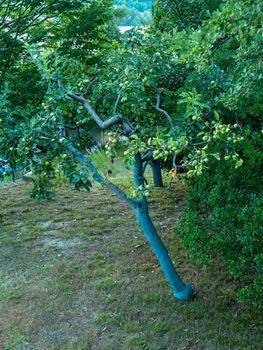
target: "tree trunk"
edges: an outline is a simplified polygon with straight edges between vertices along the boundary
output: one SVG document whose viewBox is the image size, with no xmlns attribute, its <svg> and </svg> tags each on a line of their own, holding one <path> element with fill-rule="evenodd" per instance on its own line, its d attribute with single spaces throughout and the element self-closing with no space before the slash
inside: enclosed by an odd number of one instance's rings
<svg viewBox="0 0 263 350">
<path fill-rule="evenodd" d="M 167 251 L 155 228 L 149 215 L 147 201 L 144 195 L 140 199 L 134 200 L 128 197 L 119 187 L 102 177 L 89 159 L 71 145 L 67 143 L 66 147 L 69 152 L 77 157 L 87 165 L 92 174 L 94 180 L 99 183 L 103 184 L 122 200 L 124 200 L 131 208 L 135 212 L 137 220 L 152 248 L 172 288 L 175 298 L 182 300 L 187 300 L 192 292 L 191 284 L 186 284 L 181 280 L 174 267 Z M 81 96 L 68 93 L 67 96 L 77 101 L 82 103 L 84 107 L 89 113 L 97 124 L 103 129 L 105 129 L 113 125 L 121 123 L 125 132 L 128 136 L 134 133 L 135 129 L 130 123 L 128 119 L 120 115 L 116 115 L 108 119 L 107 121 L 103 121 L 86 100 Z M 135 155 L 134 164 L 134 182 L 137 190 L 140 190 L 144 188 L 144 169 L 141 154 L 139 153 Z M 152 165 L 153 169 L 154 182 L 156 186 L 162 186 L 162 179 L 159 161 L 153 161 Z"/>
<path fill-rule="evenodd" d="M 99 183 L 103 184 L 119 198 L 125 201 L 135 213 L 138 222 L 153 250 L 173 290 L 174 297 L 180 300 L 187 300 L 190 296 L 192 292 L 191 285 L 185 283 L 181 280 L 174 267 L 167 251 L 153 224 L 148 211 L 148 204 L 146 198 L 144 197 L 134 200 L 130 198 L 118 187 L 109 181 L 104 179 L 98 172 L 90 160 L 84 155 L 73 147 L 69 143 L 66 147 L 68 151 L 80 160 L 87 165 L 92 174 L 94 180 Z M 144 187 L 144 172 L 142 159 L 140 154 L 136 154 L 134 162 L 134 182 L 137 190 Z"/>
<path fill-rule="evenodd" d="M 163 187 L 162 173 L 160 163 L 160 161 L 158 160 L 153 159 L 151 162 L 152 172 L 153 173 L 154 187 Z"/>
<path fill-rule="evenodd" d="M 174 297 L 180 300 L 187 300 L 192 293 L 192 289 L 191 285 L 187 284 L 182 281 L 180 277 L 177 273 L 173 265 L 166 248 L 163 243 L 157 232 L 149 215 L 147 199 L 144 197 L 137 200 L 136 213 L 136 217 L 139 224 L 146 237 L 152 248 L 161 266 L 164 273 L 168 280 L 173 291 Z M 142 164 L 141 157 L 138 153 L 135 158 L 134 167 L 134 181 L 137 188 L 143 185 L 143 169 Z"/>
</svg>

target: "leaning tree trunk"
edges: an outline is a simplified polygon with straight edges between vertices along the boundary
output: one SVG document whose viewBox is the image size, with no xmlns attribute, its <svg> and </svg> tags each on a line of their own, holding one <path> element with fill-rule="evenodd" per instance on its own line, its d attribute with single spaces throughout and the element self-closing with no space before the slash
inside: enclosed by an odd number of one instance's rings
<svg viewBox="0 0 263 350">
<path fill-rule="evenodd" d="M 147 201 L 145 197 L 135 200 L 133 200 L 126 195 L 120 188 L 101 176 L 90 160 L 84 155 L 69 144 L 65 145 L 69 152 L 80 159 L 81 161 L 87 165 L 92 174 L 94 180 L 104 185 L 122 200 L 126 202 L 135 213 L 138 222 L 153 250 L 172 288 L 175 298 L 182 300 L 187 300 L 192 292 L 191 285 L 185 283 L 181 280 L 174 267 L 167 251 L 162 241 L 157 232 L 149 215 Z M 134 133 L 135 129 L 131 124 L 128 119 L 120 115 L 113 116 L 104 121 L 100 117 L 84 97 L 76 95 L 67 92 L 67 97 L 82 103 L 84 107 L 101 129 L 105 129 L 113 125 L 122 124 L 123 129 L 126 134 L 130 135 Z M 140 153 L 135 156 L 134 165 L 134 182 L 137 190 L 142 187 L 144 187 L 144 169 L 142 159 Z M 157 103 L 157 107 L 159 111 L 163 112 L 171 123 L 170 117 L 166 112 L 159 108 L 160 100 L 160 96 L 158 96 Z M 159 167 L 159 171 L 153 174 L 158 174 L 156 178 L 160 180 L 161 175 Z M 159 180 L 157 184 L 161 184 Z"/>
<path fill-rule="evenodd" d="M 159 160 L 152 159 L 151 163 L 153 178 L 154 183 L 154 187 L 163 187 L 162 173 L 161 169 L 160 162 Z"/>
<path fill-rule="evenodd" d="M 192 293 L 192 289 L 191 285 L 184 283 L 176 271 L 170 258 L 167 250 L 158 234 L 150 217 L 148 209 L 148 205 L 147 201 L 145 197 L 137 200 L 136 213 L 136 217 L 138 222 L 159 262 L 165 275 L 171 286 L 174 295 L 176 299 L 183 300 L 187 300 Z M 144 178 L 143 177 L 143 170 L 141 158 L 140 154 L 135 156 L 134 169 L 134 181 L 137 188 L 143 185 Z"/>
</svg>

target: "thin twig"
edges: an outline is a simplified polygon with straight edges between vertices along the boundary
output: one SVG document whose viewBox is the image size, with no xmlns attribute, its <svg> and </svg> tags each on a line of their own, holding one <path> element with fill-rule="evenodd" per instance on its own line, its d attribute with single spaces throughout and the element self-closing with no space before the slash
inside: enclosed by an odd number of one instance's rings
<svg viewBox="0 0 263 350">
<path fill-rule="evenodd" d="M 114 108 L 113 113 L 113 114 L 117 114 L 116 113 L 120 99 L 121 95 L 120 97 L 120 93 L 117 97 Z"/>
</svg>

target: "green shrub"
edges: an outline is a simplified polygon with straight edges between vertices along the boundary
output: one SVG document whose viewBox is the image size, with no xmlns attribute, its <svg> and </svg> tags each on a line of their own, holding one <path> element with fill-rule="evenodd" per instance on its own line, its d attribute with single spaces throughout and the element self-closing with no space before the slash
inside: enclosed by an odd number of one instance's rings
<svg viewBox="0 0 263 350">
<path fill-rule="evenodd" d="M 238 301 L 249 301 L 258 305 L 263 303 L 263 253 L 262 226 L 262 209 L 263 205 L 262 186 L 262 155 L 259 151 L 261 145 L 260 134 L 253 132 L 245 139 L 239 147 L 239 151 L 244 161 L 242 167 L 236 168 L 224 160 L 218 161 L 210 161 L 207 170 L 200 176 L 190 179 L 186 208 L 176 232 L 182 237 L 184 243 L 190 250 L 193 257 L 203 265 L 208 265 L 211 258 L 218 257 L 227 268 L 230 274 L 240 281 L 240 289 L 237 295 Z"/>
</svg>

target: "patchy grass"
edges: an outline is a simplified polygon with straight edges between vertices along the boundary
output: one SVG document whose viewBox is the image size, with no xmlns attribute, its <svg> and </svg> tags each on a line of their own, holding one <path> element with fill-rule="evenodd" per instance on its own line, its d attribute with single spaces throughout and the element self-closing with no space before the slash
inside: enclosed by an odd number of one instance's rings
<svg viewBox="0 0 263 350">
<path fill-rule="evenodd" d="M 96 314 L 95 318 L 95 322 L 98 323 L 104 323 L 108 320 L 109 316 L 107 313 L 103 312 L 100 312 Z"/>
<path fill-rule="evenodd" d="M 97 282 L 95 286 L 97 290 L 108 291 L 116 287 L 116 282 L 111 279 L 113 278 L 106 278 L 108 279 L 104 279 Z"/>
<path fill-rule="evenodd" d="M 15 291 L 1 291 L 0 289 L 0 302 L 3 301 L 17 300 L 21 298 L 22 296 L 19 292 Z"/>
<path fill-rule="evenodd" d="M 0 212 L 3 218 L 0 229 L 0 349 L 51 350 L 121 350 L 137 349 L 150 350 L 227 350 L 261 350 L 263 346 L 263 326 L 261 311 L 237 304 L 234 299 L 236 283 L 216 264 L 211 270 L 202 270 L 192 262 L 178 240 L 172 233 L 179 218 L 184 196 L 184 187 L 177 182 L 171 190 L 157 189 L 149 201 L 154 221 L 171 254 L 172 259 L 184 280 L 191 282 L 198 294 L 196 299 L 188 302 L 179 302 L 174 300 L 170 289 L 149 247 L 128 208 L 121 203 L 104 189 L 96 187 L 90 192 L 76 192 L 64 184 L 60 184 L 54 202 L 37 202 L 29 198 L 30 185 L 21 183 L 0 187 Z M 118 179 L 124 189 L 129 187 L 125 179 Z"/>
<path fill-rule="evenodd" d="M 128 323 L 124 325 L 124 328 L 127 333 L 137 333 L 135 332 L 139 331 L 140 327 L 140 323 L 138 321 L 134 321 L 132 322 L 128 322 Z"/>
<path fill-rule="evenodd" d="M 128 337 L 126 344 L 129 349 L 140 349 L 145 348 L 146 341 L 144 336 L 142 335 L 136 335 Z"/>
<path fill-rule="evenodd" d="M 143 301 L 148 304 L 158 304 L 161 300 L 161 295 L 159 293 L 153 292 L 148 292 L 150 293 L 146 293 L 143 297 Z"/>
<path fill-rule="evenodd" d="M 11 334 L 8 338 L 4 343 L 4 349 L 7 350 L 11 350 L 17 348 L 19 347 L 17 346 L 26 346 L 27 344 L 26 337 L 20 334 Z"/>
<path fill-rule="evenodd" d="M 170 331 L 171 327 L 171 324 L 168 322 L 164 320 L 159 320 L 155 322 L 154 321 L 153 328 L 153 332 L 157 334 L 164 334 Z"/>
</svg>

